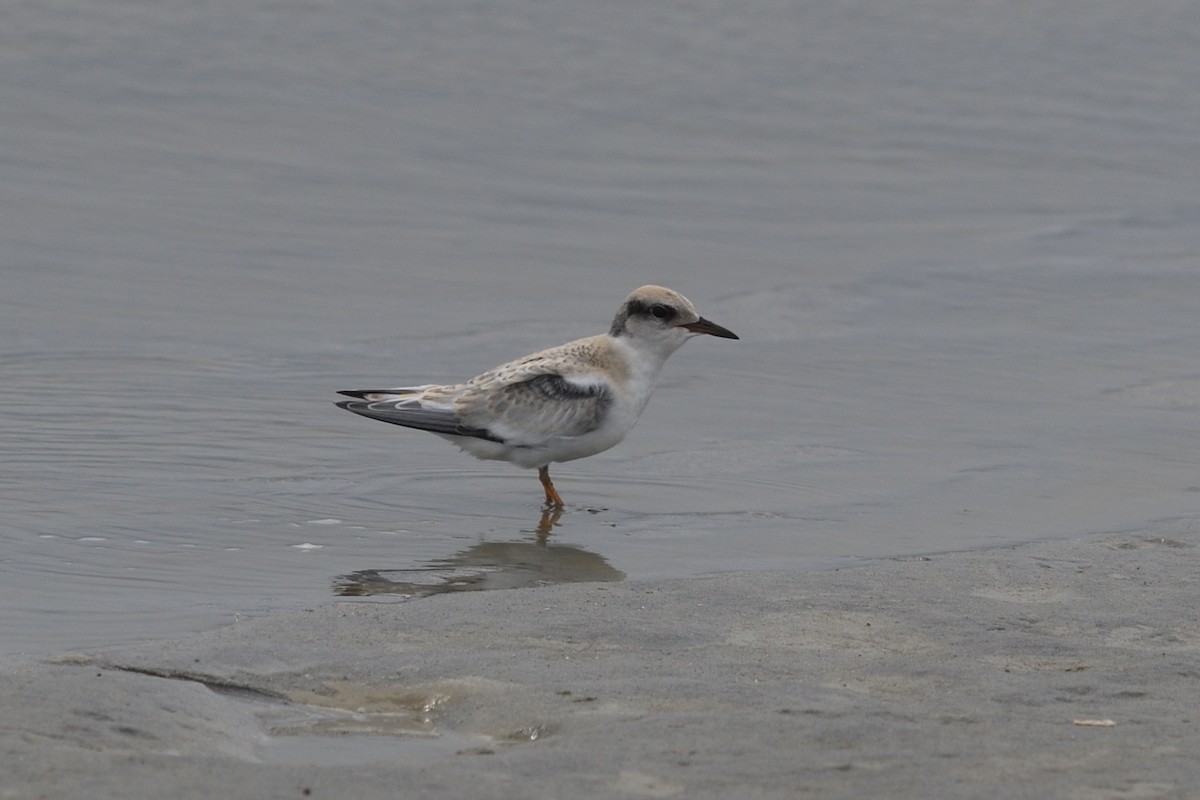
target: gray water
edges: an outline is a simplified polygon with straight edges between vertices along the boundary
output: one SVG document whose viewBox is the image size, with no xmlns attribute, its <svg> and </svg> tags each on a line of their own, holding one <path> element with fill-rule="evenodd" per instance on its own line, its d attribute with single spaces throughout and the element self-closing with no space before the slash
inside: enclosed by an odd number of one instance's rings
<svg viewBox="0 0 1200 800">
<path fill-rule="evenodd" d="M 0 37 L 0 654 L 7 657 L 155 638 L 354 594 L 375 603 L 448 587 L 485 588 L 560 580 L 683 577 L 736 569 L 803 570 L 870 559 L 1189 522 L 1200 509 L 1200 7 L 1191 2 L 778 3 L 345 2 L 33 0 L 6 4 Z M 535 349 L 604 330 L 625 293 L 648 281 L 674 286 L 742 340 L 694 340 L 672 358 L 640 426 L 615 450 L 553 470 L 569 508 L 558 521 L 540 519 L 536 477 L 502 463 L 474 461 L 435 437 L 358 418 L 333 407 L 336 389 L 458 380 Z"/>
</svg>

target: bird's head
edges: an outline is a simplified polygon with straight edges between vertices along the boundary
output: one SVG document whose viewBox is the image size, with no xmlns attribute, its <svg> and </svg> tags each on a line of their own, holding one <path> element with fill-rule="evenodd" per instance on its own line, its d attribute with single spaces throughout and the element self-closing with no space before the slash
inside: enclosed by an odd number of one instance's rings
<svg viewBox="0 0 1200 800">
<path fill-rule="evenodd" d="M 740 338 L 727 329 L 702 317 L 687 298 L 671 289 L 654 285 L 639 287 L 627 297 L 613 321 L 609 334 L 615 337 L 627 336 L 633 342 L 670 353 L 694 336 L 703 334 L 732 339 Z"/>
</svg>

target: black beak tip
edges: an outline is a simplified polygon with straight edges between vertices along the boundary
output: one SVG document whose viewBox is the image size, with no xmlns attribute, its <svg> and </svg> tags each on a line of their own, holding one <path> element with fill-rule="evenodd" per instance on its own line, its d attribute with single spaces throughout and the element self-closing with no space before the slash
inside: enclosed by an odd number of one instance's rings
<svg viewBox="0 0 1200 800">
<path fill-rule="evenodd" d="M 740 338 L 731 331 L 702 317 L 695 322 L 682 326 L 690 331 L 697 333 L 707 334 L 722 338 L 732 339 L 736 340 Z"/>
</svg>

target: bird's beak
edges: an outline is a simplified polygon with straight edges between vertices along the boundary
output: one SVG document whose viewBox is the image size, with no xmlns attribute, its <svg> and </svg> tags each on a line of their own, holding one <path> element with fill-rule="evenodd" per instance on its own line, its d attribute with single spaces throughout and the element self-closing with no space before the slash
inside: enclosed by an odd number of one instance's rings
<svg viewBox="0 0 1200 800">
<path fill-rule="evenodd" d="M 702 317 L 695 322 L 685 324 L 681 326 L 691 332 L 699 334 L 708 334 L 722 338 L 735 339 L 740 339 L 737 335 L 725 328 Z"/>
</svg>

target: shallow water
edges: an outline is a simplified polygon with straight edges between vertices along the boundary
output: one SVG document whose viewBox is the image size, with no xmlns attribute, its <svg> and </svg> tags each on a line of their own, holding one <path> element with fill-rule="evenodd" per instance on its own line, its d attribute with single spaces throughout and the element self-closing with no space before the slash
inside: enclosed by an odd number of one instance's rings
<svg viewBox="0 0 1200 800">
<path fill-rule="evenodd" d="M 389 600 L 445 580 L 490 586 L 561 580 L 687 576 L 734 569 L 800 570 L 875 558 L 1155 525 L 1200 509 L 1199 163 L 1194 136 L 1200 125 L 1200 11 L 1188 3 L 1067 2 L 1022 13 L 998 2 L 972 6 L 920 0 L 869 10 L 850 3 L 653 6 L 621 2 L 593 6 L 307 3 L 301 12 L 271 3 L 67 3 L 17 3 L 0 32 L 0 241 L 0 428 L 4 457 L 0 470 L 0 654 L 37 653 L 162 637 L 273 609 L 323 603 L 370 577 L 365 603 Z M 337 388 L 463 379 L 510 357 L 604 329 L 624 294 L 647 281 L 675 286 L 742 340 L 698 339 L 673 356 L 641 424 L 617 449 L 552 470 L 569 507 L 545 538 L 534 474 L 474 461 L 434 437 L 364 421 L 332 406 Z"/>
</svg>

